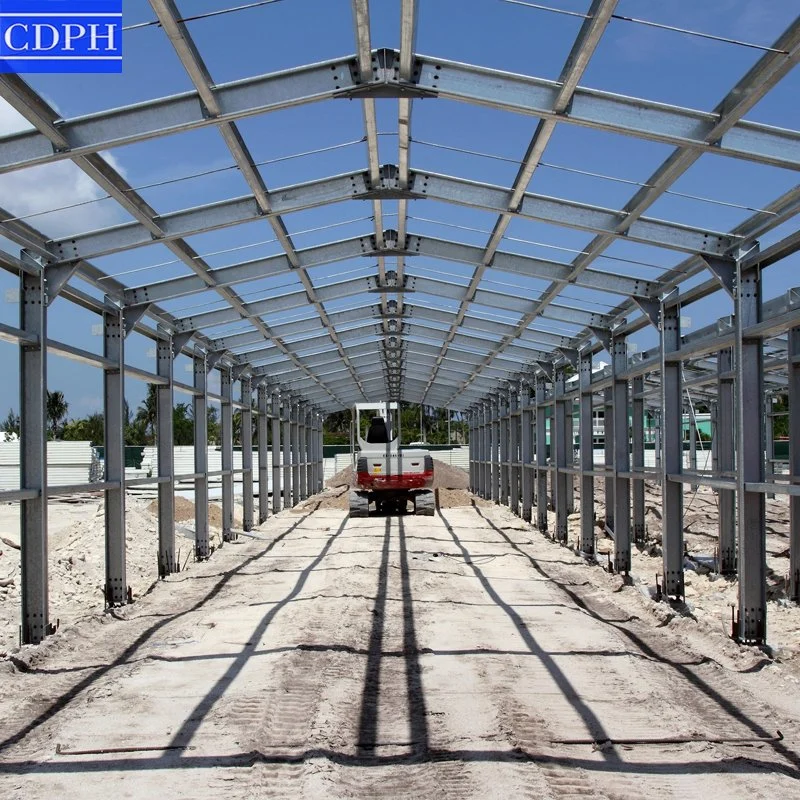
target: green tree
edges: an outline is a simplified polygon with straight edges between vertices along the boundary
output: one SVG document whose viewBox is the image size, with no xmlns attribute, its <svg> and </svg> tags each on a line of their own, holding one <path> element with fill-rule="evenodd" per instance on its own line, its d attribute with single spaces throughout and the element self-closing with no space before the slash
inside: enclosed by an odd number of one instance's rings
<svg viewBox="0 0 800 800">
<path fill-rule="evenodd" d="M 789 417 L 785 412 L 789 411 L 788 395 L 778 395 L 771 409 L 773 413 L 780 413 L 783 415 L 774 417 L 773 422 L 773 435 L 775 439 L 788 438 L 789 434 Z"/>
<path fill-rule="evenodd" d="M 83 419 L 71 420 L 64 425 L 62 432 L 62 439 L 66 441 L 90 441 L 93 446 L 100 446 L 104 444 L 104 414 L 97 412 Z"/>
<path fill-rule="evenodd" d="M 138 408 L 133 422 L 137 436 L 141 440 L 134 443 L 141 444 L 151 445 L 155 443 L 155 439 L 157 423 L 157 384 L 148 384 L 148 389 L 145 398 Z"/>
<path fill-rule="evenodd" d="M 48 422 L 50 435 L 54 439 L 58 437 L 63 428 L 64 422 L 68 412 L 68 404 L 62 391 L 47 391 L 46 411 L 46 415 Z"/>
<path fill-rule="evenodd" d="M 179 403 L 173 409 L 173 437 L 175 445 L 192 445 L 194 442 L 194 427 L 193 412 L 191 404 L 187 403 Z"/>
<path fill-rule="evenodd" d="M 13 409 L 10 409 L 5 419 L 0 424 L 0 429 L 8 434 L 13 434 L 19 436 L 20 432 L 20 416 L 15 413 Z"/>
<path fill-rule="evenodd" d="M 220 445 L 220 430 L 219 413 L 216 407 L 212 406 L 207 406 L 207 421 L 208 441 L 209 445 Z"/>
</svg>

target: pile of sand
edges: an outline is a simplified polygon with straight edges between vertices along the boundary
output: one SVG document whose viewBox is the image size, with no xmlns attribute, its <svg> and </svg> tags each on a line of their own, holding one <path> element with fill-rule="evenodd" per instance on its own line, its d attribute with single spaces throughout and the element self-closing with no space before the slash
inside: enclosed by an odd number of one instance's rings
<svg viewBox="0 0 800 800">
<path fill-rule="evenodd" d="M 174 513 L 176 522 L 189 522 L 193 525 L 195 518 L 195 505 L 192 501 L 176 495 L 174 502 Z M 210 504 L 208 510 L 209 528 L 222 530 L 222 511 L 221 506 L 214 504 Z M 157 518 L 158 510 L 158 500 L 153 500 L 147 508 L 148 512 Z M 234 522 L 233 527 L 240 530 L 242 526 L 242 521 L 234 516 Z"/>
<path fill-rule="evenodd" d="M 85 616 L 102 612 L 105 604 L 103 589 L 105 581 L 105 520 L 103 499 L 95 495 L 78 500 L 51 500 L 48 505 L 50 614 L 52 623 L 71 624 Z M 126 498 L 126 555 L 127 577 L 134 598 L 141 596 L 158 578 L 158 544 L 157 501 L 128 494 Z M 8 585 L 0 586 L 0 655 L 18 644 L 20 617 L 20 549 L 0 542 L 0 580 Z M 194 504 L 187 499 L 175 497 L 176 557 L 182 568 L 192 558 L 194 542 Z M 0 508 L 0 535 L 17 545 L 19 541 L 19 504 L 2 504 Z M 220 506 L 212 502 L 209 506 L 209 521 L 214 545 L 219 542 L 222 515 Z M 241 522 L 235 518 L 233 527 L 241 527 Z"/>
</svg>

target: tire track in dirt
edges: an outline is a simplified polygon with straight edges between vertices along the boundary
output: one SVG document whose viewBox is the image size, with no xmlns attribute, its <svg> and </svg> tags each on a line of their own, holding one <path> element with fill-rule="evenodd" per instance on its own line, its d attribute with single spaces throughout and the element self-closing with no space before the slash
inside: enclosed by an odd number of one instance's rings
<svg viewBox="0 0 800 800">
<path fill-rule="evenodd" d="M 626 623 L 612 622 L 620 615 L 620 609 L 596 590 L 581 588 L 570 589 L 563 583 L 556 583 L 566 595 L 600 623 L 610 625 L 627 646 L 646 660 L 640 670 L 640 680 L 649 681 L 656 695 L 652 705 L 681 723 L 688 735 L 719 737 L 768 737 L 780 723 L 780 716 L 764 702 L 756 701 L 746 689 L 735 682 L 733 674 L 714 662 L 704 658 L 691 662 L 698 655 L 684 647 L 671 631 L 653 631 L 631 620 Z M 688 766 L 693 760 L 693 748 L 700 748 L 700 752 L 711 753 L 720 764 L 722 775 L 706 775 L 703 781 L 708 790 L 717 789 L 732 796 L 745 796 L 768 799 L 784 789 L 781 780 L 774 780 L 774 787 L 763 794 L 752 786 L 753 780 L 739 771 L 724 769 L 723 760 L 746 760 L 742 746 L 702 744 L 675 747 Z M 756 759 L 755 764 L 766 772 L 781 764 L 796 776 L 798 759 L 794 752 L 780 743 L 754 745 L 758 750 L 773 749 L 772 755 L 766 762 Z M 795 740 L 798 727 L 795 722 L 783 719 L 782 724 Z M 676 777 L 663 787 L 668 792 L 679 791 L 681 779 Z M 502 530 L 489 521 L 490 526 L 513 547 L 520 549 Z M 614 786 L 610 787 L 607 780 L 601 781 L 606 791 L 617 791 L 620 776 L 614 775 Z M 528 554 L 534 568 L 543 575 L 549 574 Z M 693 796 L 692 787 L 682 786 L 684 796 Z M 657 717 L 658 728 L 663 730 L 664 717 Z M 686 656 L 686 662 L 676 660 L 676 653 Z"/>
</svg>

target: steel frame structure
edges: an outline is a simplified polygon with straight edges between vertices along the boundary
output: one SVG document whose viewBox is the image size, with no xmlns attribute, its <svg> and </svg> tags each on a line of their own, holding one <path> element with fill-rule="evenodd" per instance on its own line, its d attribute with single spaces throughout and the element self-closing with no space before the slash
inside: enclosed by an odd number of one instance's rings
<svg viewBox="0 0 800 800">
<path fill-rule="evenodd" d="M 682 485 L 710 485 L 720 492 L 720 571 L 740 575 L 739 639 L 760 644 L 766 637 L 764 498 L 767 493 L 791 494 L 791 592 L 800 595 L 800 294 L 762 300 L 761 272 L 800 249 L 797 231 L 759 251 L 758 240 L 800 212 L 800 187 L 790 190 L 728 232 L 650 217 L 646 212 L 701 156 L 800 170 L 800 133 L 743 119 L 800 61 L 800 19 L 795 21 L 711 111 L 699 111 L 583 87 L 579 83 L 613 16 L 618 0 L 592 0 L 557 82 L 422 55 L 416 51 L 417 1 L 400 0 L 400 49 L 372 48 L 369 0 L 352 0 L 355 54 L 230 83 L 216 84 L 173 0 L 149 0 L 157 20 L 194 87 L 188 92 L 66 120 L 17 75 L 0 75 L 0 95 L 30 123 L 32 129 L 0 138 L 0 174 L 69 159 L 133 218 L 128 223 L 55 239 L 3 211 L 0 232 L 14 252 L 0 251 L 0 266 L 20 276 L 20 326 L 0 325 L 0 337 L 20 345 L 22 460 L 20 489 L 0 496 L 22 503 L 22 642 L 39 642 L 50 630 L 47 573 L 47 497 L 70 490 L 102 489 L 106 508 L 106 600 L 109 606 L 129 602 L 125 563 L 125 488 L 135 483 L 156 483 L 159 497 L 159 575 L 175 572 L 173 497 L 177 480 L 195 481 L 197 559 L 210 557 L 206 409 L 210 398 L 222 404 L 223 540 L 233 539 L 232 410 L 241 408 L 243 430 L 256 430 L 259 453 L 272 452 L 272 505 L 268 508 L 266 459 L 259 460 L 259 505 L 254 508 L 251 439 L 243 436 L 244 528 L 302 500 L 322 487 L 322 419 L 361 400 L 404 400 L 453 409 L 470 421 L 470 487 L 549 531 L 548 505 L 555 510 L 554 538 L 567 543 L 575 475 L 580 492 L 580 552 L 594 555 L 594 480 L 606 480 L 606 527 L 615 539 L 614 570 L 628 572 L 631 545 L 644 540 L 644 480 L 661 481 L 664 507 L 664 594 L 683 595 Z M 452 100 L 535 117 L 538 123 L 510 188 L 412 168 L 411 121 L 414 101 Z M 238 126 L 239 121 L 304 104 L 357 100 L 363 115 L 366 169 L 275 189 L 267 186 Z M 161 215 L 99 154 L 106 149 L 201 129 L 217 130 L 250 191 L 243 196 Z M 673 146 L 674 150 L 619 211 L 538 194 L 528 187 L 559 124 L 599 130 Z M 48 351 L 104 370 L 106 482 L 82 487 L 47 486 L 44 414 Z M 125 375 L 157 384 L 159 477 L 125 482 L 122 439 Z M 292 213 L 355 200 L 369 201 L 375 226 L 359 236 L 298 249 L 283 218 Z M 214 269 L 186 240 L 196 234 L 266 221 L 283 253 Z M 495 221 L 483 247 L 410 232 L 409 203 L 442 202 L 494 215 Z M 521 255 L 500 247 L 514 218 L 589 232 L 594 238 L 570 263 Z M 767 391 L 789 392 L 792 439 L 788 481 L 767 470 L 765 436 L 743 436 L 747 421 L 762 418 Z M 712 402 L 717 421 L 712 472 L 683 468 L 682 397 L 687 388 Z M 154 245 L 166 247 L 186 270 L 177 277 L 131 286 L 109 276 L 91 260 Z M 103 356 L 47 337 L 48 307 L 58 296 L 102 317 Z M 613 273 L 595 263 L 619 239 L 684 254 L 684 261 L 648 280 L 625 268 Z M 174 392 L 191 395 L 195 422 L 195 473 L 174 475 L 171 414 Z M 680 335 L 681 309 L 722 289 L 730 295 L 734 316 L 688 335 Z M 397 163 L 380 163 L 376 103 L 397 101 Z M 125 363 L 125 338 L 134 331 L 156 341 L 157 369 L 153 374 Z M 644 407 L 662 409 L 658 470 L 644 468 Z M 298 278 L 300 287 L 246 300 L 236 286 L 281 274 Z M 593 405 L 606 404 L 606 464 L 595 465 L 591 446 Z M 315 267 L 368 259 L 371 275 L 320 280 L 313 277 Z M 486 280 L 489 270 L 546 285 L 535 300 L 519 290 L 499 290 Z M 628 354 L 628 337 L 649 325 L 659 332 L 660 346 L 647 354 Z M 171 314 L 162 305 L 187 296 L 220 305 L 190 314 Z M 426 259 L 466 265 L 472 273 L 461 282 L 425 268 Z M 607 310 L 565 299 L 572 285 L 605 294 Z M 176 381 L 173 360 L 182 353 L 193 361 L 193 383 Z M 609 354 L 611 371 L 592 373 L 593 355 Z M 386 202 L 397 202 L 396 228 L 383 226 Z M 220 372 L 220 395 L 208 394 L 209 371 Z M 572 415 L 577 413 L 581 438 L 575 463 Z M 356 306 L 332 311 L 330 303 L 359 298 Z M 309 310 L 312 316 L 286 321 L 291 309 Z M 494 320 L 479 308 L 498 310 Z"/>
</svg>

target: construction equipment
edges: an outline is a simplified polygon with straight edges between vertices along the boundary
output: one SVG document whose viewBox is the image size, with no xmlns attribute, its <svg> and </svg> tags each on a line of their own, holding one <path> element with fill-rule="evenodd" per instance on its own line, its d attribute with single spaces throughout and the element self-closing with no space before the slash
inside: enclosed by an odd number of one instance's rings
<svg viewBox="0 0 800 800">
<path fill-rule="evenodd" d="M 354 408 L 351 430 L 351 449 L 355 473 L 355 485 L 349 492 L 350 517 L 368 517 L 370 505 L 373 501 L 377 512 L 398 514 L 407 512 L 409 500 L 413 502 L 415 515 L 434 516 L 436 504 L 432 487 L 434 474 L 432 455 L 423 448 L 400 448 L 399 404 L 395 402 L 377 404 L 357 403 Z M 373 414 L 364 439 L 361 434 L 361 415 L 366 412 Z"/>
</svg>

